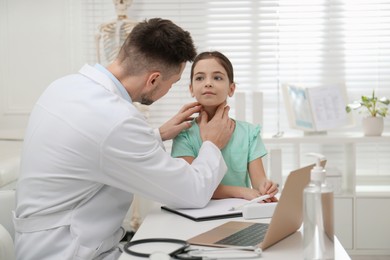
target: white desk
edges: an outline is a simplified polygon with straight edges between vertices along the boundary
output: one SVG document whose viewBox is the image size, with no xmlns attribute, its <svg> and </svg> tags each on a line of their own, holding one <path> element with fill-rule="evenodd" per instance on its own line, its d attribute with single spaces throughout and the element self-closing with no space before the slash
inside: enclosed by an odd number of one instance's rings
<svg viewBox="0 0 390 260">
<path fill-rule="evenodd" d="M 196 222 L 191 220 L 163 210 L 157 209 L 149 213 L 136 233 L 132 240 L 136 240 L 148 238 L 173 238 L 186 240 L 191 237 L 206 231 L 227 221 L 234 220 L 246 221 L 242 218 L 233 218 L 200 222 Z M 298 231 L 273 246 L 266 249 L 262 254 L 261 259 L 303 259 L 302 244 L 303 240 L 301 231 Z M 346 260 L 350 258 L 336 237 L 335 238 L 335 260 Z M 142 259 L 146 258 L 140 258 L 123 253 L 119 260 Z M 255 221 L 267 223 L 270 219 L 247 220 L 253 222 Z"/>
</svg>

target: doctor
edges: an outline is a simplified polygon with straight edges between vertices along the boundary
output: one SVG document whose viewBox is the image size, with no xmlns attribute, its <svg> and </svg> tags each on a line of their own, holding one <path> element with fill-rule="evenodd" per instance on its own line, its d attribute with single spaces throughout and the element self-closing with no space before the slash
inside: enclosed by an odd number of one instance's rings
<svg viewBox="0 0 390 260">
<path fill-rule="evenodd" d="M 38 100 L 32 112 L 26 133 L 22 155 L 21 170 L 17 188 L 17 206 L 14 219 L 16 232 L 15 237 L 16 255 L 18 260 L 89 259 L 117 259 L 121 252 L 117 246 L 124 234 L 121 224 L 131 203 L 134 192 L 154 200 L 176 207 L 202 207 L 206 205 L 227 170 L 220 151 L 229 140 L 234 127 L 228 115 L 229 108 L 221 106 L 212 120 L 208 121 L 207 116 L 197 103 L 185 105 L 175 116 L 156 131 L 150 128 L 142 114 L 131 103 L 137 101 L 143 104 L 151 104 L 166 94 L 173 84 L 179 80 L 187 61 L 192 61 L 196 53 L 190 34 L 168 20 L 156 18 L 139 23 L 128 37 L 114 62 L 107 67 L 86 65 L 76 74 L 67 76 L 52 83 Z M 175 137 L 180 131 L 189 127 L 192 115 L 199 112 L 201 116 L 200 126 L 203 143 L 198 157 L 191 165 L 181 159 L 172 158 L 164 149 L 162 141 Z"/>
</svg>

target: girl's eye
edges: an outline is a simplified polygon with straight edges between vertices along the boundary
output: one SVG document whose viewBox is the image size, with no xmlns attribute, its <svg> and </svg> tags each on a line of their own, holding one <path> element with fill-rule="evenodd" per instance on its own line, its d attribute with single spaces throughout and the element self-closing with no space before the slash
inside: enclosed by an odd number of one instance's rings
<svg viewBox="0 0 390 260">
<path fill-rule="evenodd" d="M 214 79 L 217 80 L 221 80 L 224 79 L 220 76 L 215 76 Z"/>
<path fill-rule="evenodd" d="M 200 81 L 204 78 L 201 76 L 197 76 L 196 78 L 195 76 L 195 81 Z"/>
</svg>

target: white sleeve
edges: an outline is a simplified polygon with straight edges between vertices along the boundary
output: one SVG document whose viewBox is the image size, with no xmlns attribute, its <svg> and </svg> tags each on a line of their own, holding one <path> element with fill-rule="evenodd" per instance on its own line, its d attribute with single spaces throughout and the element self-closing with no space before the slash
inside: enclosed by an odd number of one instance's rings
<svg viewBox="0 0 390 260">
<path fill-rule="evenodd" d="M 132 193 L 138 193 L 153 200 L 172 206 L 177 207 L 189 208 L 194 207 L 202 207 L 206 205 L 212 196 L 214 191 L 220 182 L 227 170 L 225 162 L 219 149 L 212 142 L 204 142 L 197 157 L 191 165 L 181 158 L 172 158 L 162 147 L 153 130 L 142 120 L 138 118 L 131 118 L 126 120 L 120 125 L 114 128 L 101 147 L 101 169 L 105 178 L 104 182 L 110 185 L 114 186 Z"/>
<path fill-rule="evenodd" d="M 165 147 L 163 142 L 161 136 L 159 129 L 160 128 L 156 128 L 155 130 L 154 128 L 154 133 L 156 137 L 156 138 L 160 144 L 160 145 L 165 151 Z"/>
</svg>

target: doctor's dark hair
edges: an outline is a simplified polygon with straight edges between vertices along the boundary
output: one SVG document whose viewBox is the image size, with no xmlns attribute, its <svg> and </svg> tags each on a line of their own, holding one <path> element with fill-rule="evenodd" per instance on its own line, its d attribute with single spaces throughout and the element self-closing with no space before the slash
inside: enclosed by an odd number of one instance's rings
<svg viewBox="0 0 390 260">
<path fill-rule="evenodd" d="M 214 59 L 226 70 L 229 81 L 230 84 L 235 82 L 234 81 L 234 75 L 233 66 L 229 59 L 223 54 L 221 52 L 215 51 L 206 51 L 208 52 L 203 52 L 196 56 L 193 63 L 191 67 L 190 76 L 191 83 L 192 83 L 194 74 L 194 69 L 197 63 L 202 60 L 209 59 Z"/>
<path fill-rule="evenodd" d="M 196 55 L 194 44 L 189 32 L 184 30 L 169 20 L 158 18 L 153 18 L 139 23 L 134 27 L 124 43 L 118 55 L 118 60 L 131 74 L 135 75 L 141 72 L 157 70 L 162 72 L 165 76 L 169 76 L 179 71 L 183 62 L 192 61 Z"/>
</svg>

